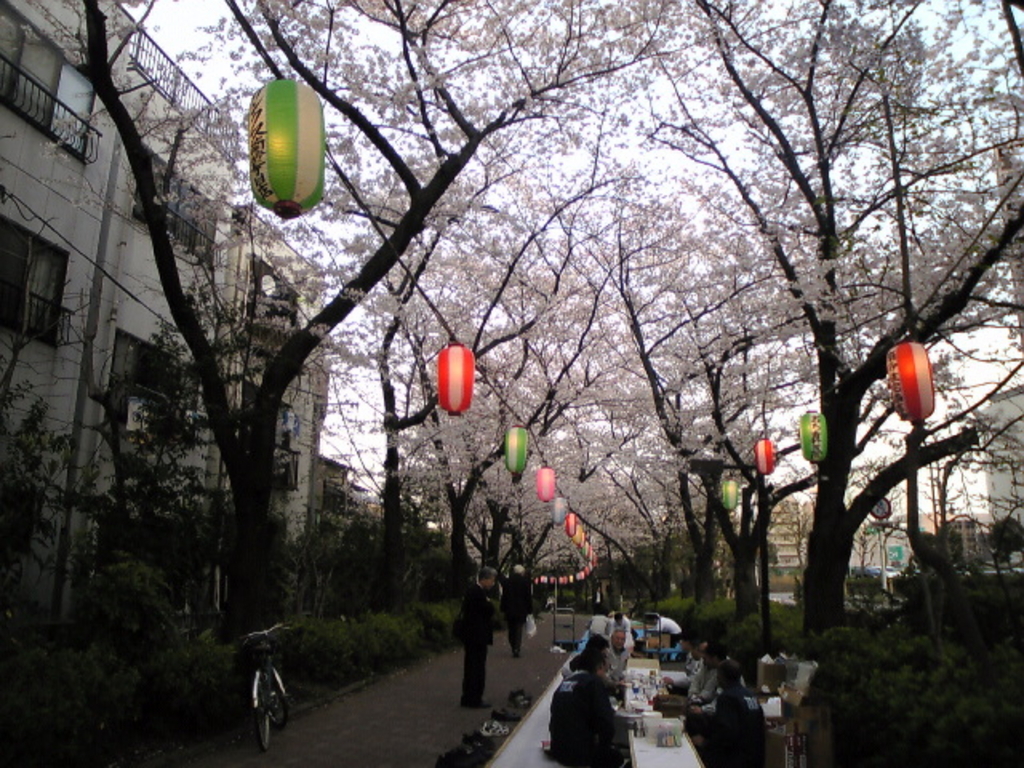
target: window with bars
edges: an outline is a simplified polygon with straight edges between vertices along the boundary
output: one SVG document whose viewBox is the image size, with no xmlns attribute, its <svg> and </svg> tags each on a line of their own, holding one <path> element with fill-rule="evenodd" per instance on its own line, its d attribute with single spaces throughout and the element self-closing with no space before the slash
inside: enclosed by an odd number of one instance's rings
<svg viewBox="0 0 1024 768">
<path fill-rule="evenodd" d="M 0 102 L 17 113 L 76 157 L 87 162 L 95 160 L 99 133 L 88 124 L 94 103 L 94 91 L 88 78 L 63 59 L 57 49 L 36 33 L 12 10 L 0 3 Z"/>
<path fill-rule="evenodd" d="M 0 218 L 0 325 L 54 346 L 67 339 L 70 313 L 61 306 L 67 267 L 67 254 L 24 228 L 6 219 Z"/>
</svg>

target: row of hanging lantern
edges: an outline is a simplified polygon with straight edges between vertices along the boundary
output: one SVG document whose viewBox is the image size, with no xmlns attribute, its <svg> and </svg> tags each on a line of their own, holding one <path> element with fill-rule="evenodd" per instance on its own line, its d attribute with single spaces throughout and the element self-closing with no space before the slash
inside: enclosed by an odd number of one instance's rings
<svg viewBox="0 0 1024 768">
<path fill-rule="evenodd" d="M 887 354 L 887 382 L 895 410 L 902 419 L 915 423 L 922 422 L 934 412 L 934 390 L 932 370 L 926 347 L 918 342 L 906 341 L 894 346 Z M 821 413 L 805 413 L 799 419 L 799 438 L 803 457 L 809 462 L 818 463 L 824 460 L 828 453 L 828 431 L 826 418 Z M 764 475 L 772 474 L 775 467 L 775 447 L 770 439 L 764 438 L 756 441 L 754 450 L 755 466 L 758 473 Z M 726 480 L 721 483 L 720 496 L 724 508 L 732 512 L 739 504 L 739 484 L 733 480 Z"/>
<path fill-rule="evenodd" d="M 558 497 L 553 508 L 552 519 L 553 524 L 557 525 L 562 524 L 566 534 L 577 547 L 586 563 L 583 568 L 573 575 L 561 576 L 546 575 L 535 577 L 534 583 L 540 585 L 560 585 L 571 584 L 583 581 L 591 574 L 598 562 L 598 556 L 586 538 L 586 534 L 582 523 L 574 512 L 567 512 L 567 506 L 564 498 Z"/>
<path fill-rule="evenodd" d="M 597 557 L 586 538 L 585 531 L 575 514 L 567 512 L 567 504 L 564 498 L 556 497 L 557 489 L 555 470 L 551 467 L 544 465 L 537 470 L 535 477 L 536 496 L 542 502 L 554 502 L 552 509 L 552 521 L 555 526 L 564 525 L 569 538 L 579 549 L 587 563 L 584 568 L 572 576 L 537 576 L 534 581 L 539 584 L 567 584 L 586 579 L 596 565 Z M 439 405 L 450 414 L 457 415 L 468 409 L 472 400 L 472 391 L 475 374 L 475 358 L 471 350 L 457 342 L 452 342 L 438 355 L 438 395 Z M 505 467 L 515 478 L 519 478 L 526 469 L 529 440 L 527 428 L 515 424 L 506 431 L 503 443 Z"/>
</svg>

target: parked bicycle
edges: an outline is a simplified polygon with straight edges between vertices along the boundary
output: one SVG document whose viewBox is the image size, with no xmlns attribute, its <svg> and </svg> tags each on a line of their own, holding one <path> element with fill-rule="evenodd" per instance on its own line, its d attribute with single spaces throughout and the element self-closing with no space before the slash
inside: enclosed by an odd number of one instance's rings
<svg viewBox="0 0 1024 768">
<path fill-rule="evenodd" d="M 268 629 L 251 633 L 242 638 L 242 646 L 253 669 L 251 693 L 256 738 L 261 751 L 265 751 L 269 748 L 271 727 L 279 730 L 284 728 L 288 721 L 289 711 L 287 696 L 282 680 L 274 665 L 273 660 L 278 645 L 277 632 L 288 627 L 280 623 Z"/>
</svg>

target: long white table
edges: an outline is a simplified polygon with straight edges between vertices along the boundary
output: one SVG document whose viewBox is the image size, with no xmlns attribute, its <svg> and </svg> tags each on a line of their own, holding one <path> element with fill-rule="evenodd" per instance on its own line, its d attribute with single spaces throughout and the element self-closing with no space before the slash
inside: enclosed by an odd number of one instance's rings
<svg viewBox="0 0 1024 768">
<path fill-rule="evenodd" d="M 512 733 L 505 740 L 488 764 L 489 768 L 558 768 L 558 763 L 543 751 L 542 743 L 549 740 L 549 726 L 551 701 L 556 688 L 564 679 L 558 671 L 540 698 L 536 700 Z M 633 768 L 704 768 L 689 737 L 685 735 L 682 747 L 659 747 L 642 737 L 638 738 L 631 732 L 629 739 Z M 635 668 L 650 668 L 650 662 L 639 660 Z"/>
<path fill-rule="evenodd" d="M 633 768 L 703 768 L 703 764 L 698 755 L 688 735 L 684 734 L 682 747 L 660 747 L 644 738 L 630 733 L 630 749 Z"/>
</svg>

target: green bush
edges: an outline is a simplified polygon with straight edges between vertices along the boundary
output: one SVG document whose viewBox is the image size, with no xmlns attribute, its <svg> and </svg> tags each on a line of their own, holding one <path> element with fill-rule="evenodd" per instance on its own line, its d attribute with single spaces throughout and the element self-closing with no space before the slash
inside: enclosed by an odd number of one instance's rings
<svg viewBox="0 0 1024 768">
<path fill-rule="evenodd" d="M 808 641 L 807 653 L 820 662 L 813 685 L 832 706 L 837 764 L 842 768 L 894 768 L 911 764 L 942 768 L 970 764 L 1011 768 L 1021 763 L 1011 746 L 1024 728 L 1024 706 L 1018 694 L 1024 682 L 1024 659 L 1014 651 L 1000 648 L 993 656 L 1000 673 L 996 690 L 979 689 L 977 674 L 964 650 L 947 643 L 942 659 L 936 659 L 929 641 L 900 626 L 878 631 L 855 628 L 835 629 Z"/>
<path fill-rule="evenodd" d="M 241 675 L 235 647 L 217 643 L 208 632 L 196 640 L 159 651 L 146 666 L 145 683 L 143 688 L 147 729 L 156 733 L 184 733 L 209 734 L 239 722 L 244 715 L 244 679 Z"/>
<path fill-rule="evenodd" d="M 140 677 L 137 671 L 125 667 L 108 652 L 93 647 L 84 650 L 35 648 L 25 650 L 0 662 L 0 676 L 5 692 L 0 698 L 0 742 L 4 744 L 2 765 L 23 768 L 49 768 L 55 765 L 79 768 L 107 765 L 114 751 L 119 737 L 136 718 L 136 694 Z"/>
<path fill-rule="evenodd" d="M 89 582 L 76 591 L 75 600 L 76 627 L 80 630 L 83 645 L 95 644 L 112 649 L 121 660 L 129 664 L 140 665 L 156 651 L 173 645 L 177 638 L 174 628 L 173 615 L 162 576 L 156 569 L 136 561 L 127 561 L 106 567 L 91 578 Z"/>
<path fill-rule="evenodd" d="M 345 620 L 329 620 L 301 619 L 290 623 L 290 629 L 281 633 L 280 658 L 282 673 L 286 675 L 330 685 L 341 685 L 355 680 L 358 676 L 355 655 L 358 641 L 353 623 Z"/>
<path fill-rule="evenodd" d="M 421 639 L 428 649 L 436 651 L 442 650 L 452 645 L 454 639 L 451 634 L 451 628 L 454 618 L 458 613 L 461 607 L 459 601 L 449 601 L 437 603 L 415 603 L 409 607 L 408 612 L 411 620 L 421 626 Z"/>
<path fill-rule="evenodd" d="M 363 673 L 381 673 L 403 662 L 416 658 L 420 653 L 420 640 L 421 627 L 407 615 L 401 616 L 374 613 L 368 614 L 356 623 L 357 631 L 361 641 L 357 644 L 354 656 L 358 669 Z"/>
</svg>

